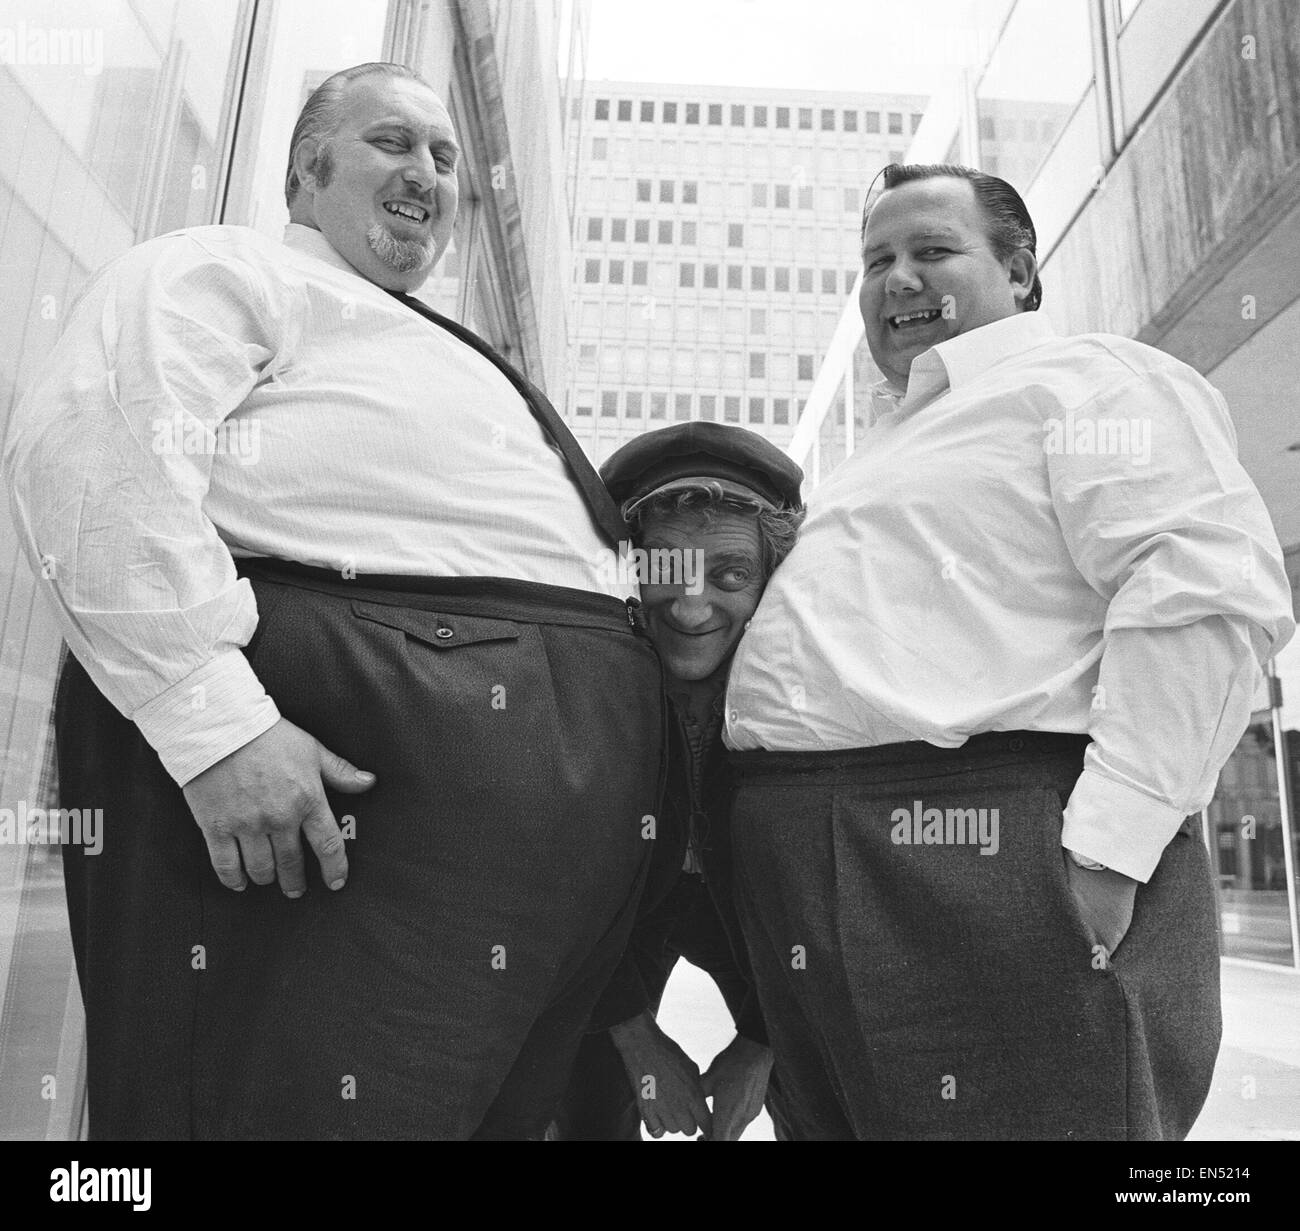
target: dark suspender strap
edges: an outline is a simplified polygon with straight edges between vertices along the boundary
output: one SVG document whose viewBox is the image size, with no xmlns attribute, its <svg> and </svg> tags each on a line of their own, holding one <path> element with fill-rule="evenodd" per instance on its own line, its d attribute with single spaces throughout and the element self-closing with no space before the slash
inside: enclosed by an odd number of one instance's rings
<svg viewBox="0 0 1300 1231">
<path fill-rule="evenodd" d="M 544 394 L 473 332 L 445 317 L 414 297 L 397 291 L 388 291 L 395 298 L 439 327 L 448 331 L 488 359 L 507 377 L 522 396 L 529 409 L 561 452 L 598 528 L 614 548 L 627 536 L 627 529 L 616 505 L 592 464 L 564 422 Z"/>
</svg>

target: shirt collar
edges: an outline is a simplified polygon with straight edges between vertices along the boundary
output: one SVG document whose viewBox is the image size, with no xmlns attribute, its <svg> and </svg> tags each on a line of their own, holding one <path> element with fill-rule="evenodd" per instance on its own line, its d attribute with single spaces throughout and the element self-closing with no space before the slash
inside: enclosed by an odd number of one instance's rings
<svg viewBox="0 0 1300 1231">
<path fill-rule="evenodd" d="M 321 260 L 335 268 L 367 281 L 330 243 L 323 233 L 315 228 L 301 224 L 291 222 L 286 225 L 283 238 L 285 245 L 295 251 Z"/>
<path fill-rule="evenodd" d="M 918 355 L 912 362 L 905 392 L 887 378 L 871 386 L 870 392 L 891 410 L 913 411 L 950 387 L 955 389 L 975 379 L 998 363 L 1058 336 L 1049 318 L 1041 311 L 1018 313 L 966 332 L 934 346 Z"/>
</svg>

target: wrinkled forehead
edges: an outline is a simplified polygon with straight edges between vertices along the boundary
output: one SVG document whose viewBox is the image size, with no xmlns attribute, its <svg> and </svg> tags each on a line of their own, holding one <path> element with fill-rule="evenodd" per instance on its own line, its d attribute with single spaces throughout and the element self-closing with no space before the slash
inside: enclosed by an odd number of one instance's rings
<svg viewBox="0 0 1300 1231">
<path fill-rule="evenodd" d="M 691 548 L 711 552 L 745 553 L 754 554 L 762 548 L 758 512 L 724 505 L 707 510 L 690 508 L 673 511 L 655 511 L 646 516 L 641 526 L 640 541 L 645 546 Z"/>
<path fill-rule="evenodd" d="M 341 128 L 358 131 L 371 125 L 387 121 L 398 123 L 428 136 L 455 139 L 454 128 L 447 108 L 434 92 L 422 83 L 405 78 L 375 75 L 352 82 L 341 100 Z"/>
</svg>

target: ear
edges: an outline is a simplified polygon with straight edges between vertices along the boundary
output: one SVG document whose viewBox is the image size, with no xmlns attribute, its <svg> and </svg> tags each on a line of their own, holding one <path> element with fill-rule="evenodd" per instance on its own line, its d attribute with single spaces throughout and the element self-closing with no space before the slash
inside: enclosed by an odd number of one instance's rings
<svg viewBox="0 0 1300 1231">
<path fill-rule="evenodd" d="M 1030 295 L 1038 270 L 1036 259 L 1027 248 L 1020 248 L 1008 259 L 1007 266 L 1009 278 L 1017 305 L 1022 306 L 1026 298 Z"/>
<path fill-rule="evenodd" d="M 315 190 L 315 168 L 321 144 L 317 139 L 309 138 L 300 141 L 293 151 L 292 161 L 296 173 L 303 190 L 311 191 Z"/>
</svg>

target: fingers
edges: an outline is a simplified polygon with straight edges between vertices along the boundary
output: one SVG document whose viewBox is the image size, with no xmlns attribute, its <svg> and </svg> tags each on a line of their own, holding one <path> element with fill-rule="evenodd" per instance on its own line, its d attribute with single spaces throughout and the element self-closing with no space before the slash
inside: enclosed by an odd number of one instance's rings
<svg viewBox="0 0 1300 1231">
<path fill-rule="evenodd" d="M 683 1131 L 692 1132 L 696 1125 L 704 1135 L 706 1139 L 710 1138 L 712 1130 L 712 1117 L 701 1086 L 696 1084 L 690 1092 L 689 1112 L 695 1123 Z"/>
<path fill-rule="evenodd" d="M 666 1133 L 688 1135 L 696 1132 L 696 1123 L 689 1108 L 671 1103 L 666 1103 L 656 1108 L 653 1118 L 659 1129 L 657 1136 Z"/>
<path fill-rule="evenodd" d="M 319 861 L 324 882 L 332 890 L 340 890 L 347 881 L 348 865 L 343 835 L 322 792 L 313 803 L 309 812 L 302 824 L 302 833 Z"/>
<path fill-rule="evenodd" d="M 651 1137 L 657 1139 L 663 1136 L 666 1130 L 653 1103 L 647 1100 L 639 1100 L 642 1119 Z"/>
<path fill-rule="evenodd" d="M 644 1097 L 638 1092 L 637 1103 L 642 1119 L 652 1138 L 659 1139 L 667 1133 L 676 1133 L 689 1131 L 674 1098 L 670 1092 L 667 1097 Z"/>
<path fill-rule="evenodd" d="M 347 881 L 348 865 L 343 836 L 323 792 L 314 803 L 302 826 L 302 832 L 320 862 L 322 877 L 331 890 L 340 890 Z M 316 740 L 322 784 L 326 787 L 345 793 L 358 794 L 371 789 L 376 781 L 374 773 L 360 770 Z M 301 881 L 305 889 L 305 875 Z"/>
<path fill-rule="evenodd" d="M 656 1096 L 642 1097 L 638 1092 L 637 1103 L 641 1117 L 652 1137 L 657 1139 L 666 1133 L 692 1135 L 699 1129 L 708 1134 L 709 1111 L 696 1079 L 688 1083 L 668 1080 L 659 1082 Z"/>
<path fill-rule="evenodd" d="M 288 898 L 299 898 L 306 892 L 306 869 L 299 829 L 295 826 L 292 830 L 277 831 L 272 834 L 270 840 L 275 862 L 276 874 L 281 890 Z"/>
<path fill-rule="evenodd" d="M 656 1098 L 637 1098 L 642 1118 L 651 1136 L 657 1139 L 666 1133 L 682 1131 L 677 1127 L 677 1116 L 670 1102 Z"/>
<path fill-rule="evenodd" d="M 194 818 L 204 836 L 212 866 L 223 886 L 242 891 L 250 880 L 262 886 L 277 881 L 286 896 L 300 897 L 308 885 L 301 830 L 321 863 L 323 879 L 333 889 L 341 888 L 349 875 L 344 840 L 326 799 L 326 788 L 353 794 L 368 790 L 375 784 L 375 775 L 360 770 L 319 743 L 310 734 L 281 718 L 272 727 L 192 778 L 182 788 Z"/>
<path fill-rule="evenodd" d="M 305 819 L 294 817 L 289 824 L 278 824 L 264 833 L 244 832 L 231 836 L 207 829 L 203 830 L 213 868 L 222 884 L 234 890 L 244 890 L 249 879 L 258 885 L 269 885 L 278 880 L 281 891 L 290 898 L 302 897 L 308 886 L 301 835 L 305 835 L 320 862 L 323 880 L 332 889 L 340 889 L 347 881 L 348 865 L 343 837 L 322 791 L 309 805 Z"/>
<path fill-rule="evenodd" d="M 707 1136 L 710 1130 L 710 1114 L 699 1069 L 677 1044 L 667 1040 L 670 1050 L 675 1057 L 672 1065 L 673 1075 L 661 1114 L 667 1127 L 673 1132 L 693 1134 L 697 1128 Z"/>
<path fill-rule="evenodd" d="M 275 878 L 275 860 L 269 837 L 263 834 L 242 833 L 237 836 L 238 847 L 248 878 L 258 885 L 266 885 L 272 883 Z"/>
<path fill-rule="evenodd" d="M 321 777 L 325 785 L 331 789 L 346 793 L 361 793 L 370 789 L 375 784 L 375 775 L 368 771 L 359 770 L 344 758 L 335 754 L 317 741 L 317 747 L 319 752 Z"/>
<path fill-rule="evenodd" d="M 246 888 L 247 882 L 240 855 L 239 844 L 231 837 L 201 828 L 209 852 L 210 862 L 221 883 L 232 890 L 241 891 Z"/>
</svg>

